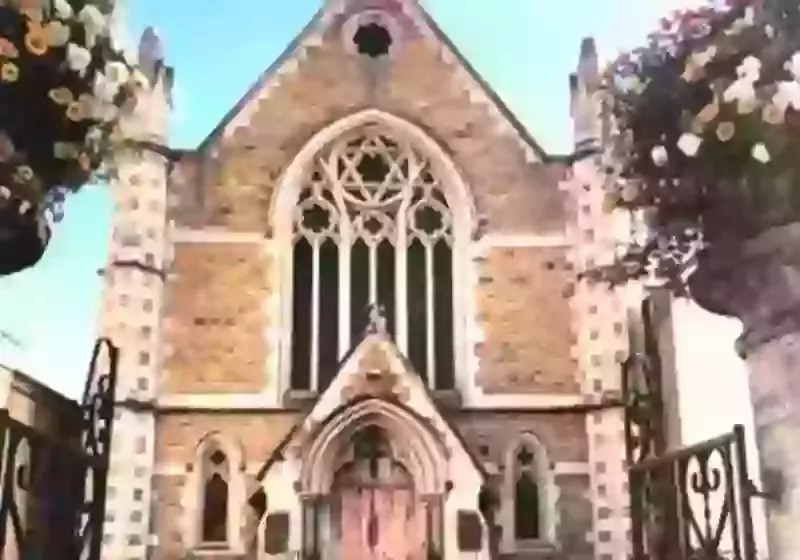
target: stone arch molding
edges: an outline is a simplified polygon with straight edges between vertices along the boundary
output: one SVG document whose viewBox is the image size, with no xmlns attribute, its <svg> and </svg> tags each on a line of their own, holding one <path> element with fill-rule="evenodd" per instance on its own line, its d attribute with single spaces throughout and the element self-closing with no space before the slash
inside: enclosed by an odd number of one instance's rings
<svg viewBox="0 0 800 560">
<path fill-rule="evenodd" d="M 471 192 L 452 160 L 443 148 L 429 135 L 418 126 L 404 119 L 377 109 L 366 109 L 336 121 L 316 133 L 297 154 L 280 179 L 276 193 L 272 200 L 270 217 L 277 238 L 291 230 L 291 212 L 298 198 L 307 168 L 315 156 L 329 144 L 344 135 L 363 126 L 376 125 L 385 127 L 390 135 L 409 144 L 420 151 L 429 158 L 436 173 L 441 179 L 445 195 L 450 206 L 455 210 L 458 221 L 455 225 L 459 233 L 471 234 L 475 223 L 476 210 Z"/>
<path fill-rule="evenodd" d="M 181 501 L 182 507 L 182 530 L 185 543 L 189 549 L 196 549 L 202 545 L 201 533 L 202 511 L 205 483 L 203 469 L 204 456 L 210 446 L 218 446 L 227 457 L 230 468 L 229 476 L 228 515 L 227 523 L 228 547 L 231 552 L 243 553 L 245 544 L 241 534 L 246 520 L 246 479 L 246 459 L 243 445 L 237 440 L 229 438 L 219 431 L 212 431 L 205 434 L 195 446 L 191 464 L 187 466 L 187 472 Z"/>
<path fill-rule="evenodd" d="M 205 434 L 198 442 L 195 447 L 194 454 L 194 460 L 195 464 L 199 464 L 207 448 L 213 444 L 218 444 L 227 456 L 232 468 L 236 471 L 243 471 L 246 467 L 246 459 L 244 447 L 238 439 L 231 439 L 219 431 L 212 431 Z"/>
<path fill-rule="evenodd" d="M 443 495 L 448 489 L 448 454 L 444 443 L 434 431 L 426 426 L 412 413 L 400 406 L 378 399 L 369 399 L 350 406 L 326 423 L 319 432 L 304 455 L 299 481 L 301 494 L 325 495 L 330 492 L 336 469 L 336 461 L 340 453 L 358 431 L 372 425 L 378 426 L 386 431 L 391 444 L 406 461 L 405 465 L 412 477 L 417 491 L 424 495 Z"/>
<path fill-rule="evenodd" d="M 514 506 L 516 475 L 516 455 L 523 447 L 528 446 L 533 450 L 536 481 L 540 489 L 540 498 L 539 511 L 542 534 L 542 538 L 534 542 L 517 542 L 514 538 L 513 530 L 504 531 L 500 544 L 502 552 L 511 553 L 532 545 L 557 545 L 557 529 L 559 521 L 559 511 L 557 507 L 559 496 L 559 489 L 555 482 L 553 466 L 546 447 L 534 433 L 527 431 L 517 435 L 507 446 L 503 457 L 504 465 L 504 474 L 500 515 L 501 526 L 512 528 L 514 523 Z"/>
</svg>

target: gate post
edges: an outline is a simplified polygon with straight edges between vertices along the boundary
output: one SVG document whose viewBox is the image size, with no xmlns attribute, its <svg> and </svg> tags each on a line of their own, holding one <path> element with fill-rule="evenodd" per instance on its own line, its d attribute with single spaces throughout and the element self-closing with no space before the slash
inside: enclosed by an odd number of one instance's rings
<svg viewBox="0 0 800 560">
<path fill-rule="evenodd" d="M 110 462 L 110 449 L 115 409 L 115 396 L 118 370 L 119 350 L 108 338 L 99 338 L 94 347 L 82 401 L 84 425 L 83 430 L 83 446 L 88 464 L 87 475 L 90 491 L 85 498 L 87 514 L 80 537 L 84 547 L 88 547 L 88 560 L 100 560 L 102 551 L 103 535 L 103 528 L 105 517 L 108 473 Z"/>
<path fill-rule="evenodd" d="M 747 456 L 747 445 L 743 425 L 737 423 L 733 430 L 737 459 L 736 467 L 738 475 L 737 480 L 739 488 L 738 494 L 740 501 L 740 506 L 743 546 L 746 558 L 755 560 L 757 558 L 752 519 L 751 499 L 755 490 L 755 486 L 749 476 L 749 472 Z"/>
</svg>

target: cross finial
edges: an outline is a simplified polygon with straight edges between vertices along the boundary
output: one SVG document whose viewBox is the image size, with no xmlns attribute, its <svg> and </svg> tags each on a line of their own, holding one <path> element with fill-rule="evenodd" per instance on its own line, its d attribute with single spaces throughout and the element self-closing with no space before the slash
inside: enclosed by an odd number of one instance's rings
<svg viewBox="0 0 800 560">
<path fill-rule="evenodd" d="M 385 334 L 387 331 L 387 321 L 385 315 L 385 310 L 384 306 L 376 302 L 374 302 L 368 305 L 368 317 L 367 334 Z"/>
</svg>

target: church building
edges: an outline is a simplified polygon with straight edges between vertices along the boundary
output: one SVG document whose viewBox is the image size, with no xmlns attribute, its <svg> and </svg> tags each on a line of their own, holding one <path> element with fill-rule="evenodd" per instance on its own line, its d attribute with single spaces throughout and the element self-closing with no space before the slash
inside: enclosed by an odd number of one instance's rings
<svg viewBox="0 0 800 560">
<path fill-rule="evenodd" d="M 132 150 L 120 155 L 100 329 L 122 349 L 104 541 L 107 560 L 468 559 L 624 560 L 628 546 L 627 487 L 619 369 L 629 346 L 625 304 L 617 292 L 581 280 L 577 272 L 603 258 L 614 229 L 602 209 L 602 190 L 595 162 L 548 155 L 415 0 L 327 0 L 307 26 L 194 151 Z M 156 146 L 166 143 L 172 73 L 159 55 L 158 37 L 149 29 L 142 38 L 140 60 L 152 83 L 123 129 L 126 135 Z M 598 64 L 592 41 L 585 41 L 571 87 L 576 150 L 601 141 Z"/>
</svg>

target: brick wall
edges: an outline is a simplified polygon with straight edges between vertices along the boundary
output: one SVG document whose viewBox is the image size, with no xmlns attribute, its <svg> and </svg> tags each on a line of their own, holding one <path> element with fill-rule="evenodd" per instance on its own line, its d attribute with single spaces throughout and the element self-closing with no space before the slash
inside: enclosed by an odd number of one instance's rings
<svg viewBox="0 0 800 560">
<path fill-rule="evenodd" d="M 557 495 L 552 513 L 556 515 L 555 528 L 556 536 L 562 547 L 562 551 L 552 556 L 542 551 L 538 554 L 518 553 L 514 558 L 568 558 L 572 560 L 592 558 L 592 546 L 589 541 L 593 526 L 593 507 L 590 499 L 591 479 L 588 471 L 589 449 L 585 426 L 585 420 L 583 414 L 506 412 L 501 414 L 493 412 L 472 412 L 458 414 L 454 420 L 472 454 L 481 461 L 490 473 L 489 484 L 499 493 L 501 500 L 509 498 L 503 494 L 504 478 L 511 466 L 506 463 L 508 450 L 514 447 L 522 434 L 533 433 L 547 451 L 548 466 L 554 472 L 553 481 Z M 503 531 L 513 531 L 511 527 L 505 526 Z M 496 515 L 500 516 L 498 508 Z"/>
<path fill-rule="evenodd" d="M 186 492 L 193 490 L 186 485 L 201 482 L 189 476 L 196 468 L 196 449 L 201 440 L 210 433 L 218 433 L 221 439 L 240 447 L 242 463 L 232 465 L 233 476 L 245 478 L 246 486 L 252 487 L 258 470 L 300 417 L 292 413 L 197 413 L 185 412 L 164 414 L 158 418 L 155 456 L 158 467 L 153 483 L 153 491 L 156 497 L 153 522 L 159 542 L 154 558 L 167 560 L 182 556 L 186 548 L 184 541 L 186 523 L 199 518 L 198 511 L 187 508 Z M 239 511 L 231 511 L 230 515 L 239 515 Z M 240 510 L 244 510 L 248 506 L 241 504 Z"/>
<path fill-rule="evenodd" d="M 480 263 L 477 293 L 478 309 L 478 322 L 483 328 L 485 340 L 478 345 L 480 364 L 477 383 L 488 393 L 576 393 L 579 389 L 576 365 L 569 355 L 573 341 L 569 303 L 571 275 L 563 249 L 533 248 L 507 248 L 490 250 Z"/>
<path fill-rule="evenodd" d="M 162 391 L 184 393 L 236 393 L 257 392 L 264 387 L 266 379 L 265 365 L 268 353 L 265 332 L 268 323 L 264 308 L 268 287 L 270 263 L 259 244 L 176 244 L 170 277 L 166 285 L 165 332 L 169 345 L 164 364 Z"/>
</svg>

